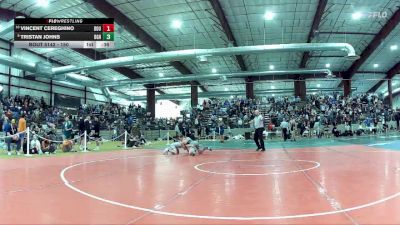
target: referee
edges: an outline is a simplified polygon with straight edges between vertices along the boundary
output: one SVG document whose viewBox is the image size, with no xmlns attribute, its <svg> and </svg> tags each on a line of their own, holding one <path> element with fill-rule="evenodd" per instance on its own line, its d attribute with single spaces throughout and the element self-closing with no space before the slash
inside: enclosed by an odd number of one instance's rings
<svg viewBox="0 0 400 225">
<path fill-rule="evenodd" d="M 260 151 L 265 151 L 265 148 L 263 138 L 264 125 L 264 121 L 263 117 L 258 110 L 255 110 L 254 115 L 255 113 L 255 116 L 253 120 L 255 131 L 254 136 L 254 140 L 257 146 L 257 151 L 262 150 Z"/>
</svg>

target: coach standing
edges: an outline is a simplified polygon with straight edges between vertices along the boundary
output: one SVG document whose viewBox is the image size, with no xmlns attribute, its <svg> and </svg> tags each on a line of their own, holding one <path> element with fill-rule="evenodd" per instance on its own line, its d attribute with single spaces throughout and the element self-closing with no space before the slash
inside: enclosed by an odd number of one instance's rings
<svg viewBox="0 0 400 225">
<path fill-rule="evenodd" d="M 254 115 L 255 113 L 255 116 L 253 120 L 255 131 L 254 136 L 254 140 L 257 146 L 257 151 L 262 150 L 260 151 L 265 151 L 265 148 L 263 139 L 264 123 L 264 119 L 263 117 L 258 110 L 255 110 Z"/>
</svg>

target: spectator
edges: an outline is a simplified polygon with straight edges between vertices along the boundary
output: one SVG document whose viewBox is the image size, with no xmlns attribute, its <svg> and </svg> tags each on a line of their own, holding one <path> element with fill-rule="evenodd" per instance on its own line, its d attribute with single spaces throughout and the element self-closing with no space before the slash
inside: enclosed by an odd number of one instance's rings
<svg viewBox="0 0 400 225">
<path fill-rule="evenodd" d="M 280 128 L 281 126 L 284 141 L 285 141 L 289 138 L 288 134 L 289 128 L 289 123 L 287 122 L 286 121 L 284 118 L 280 125 Z"/>
<path fill-rule="evenodd" d="M 10 118 L 6 117 L 4 119 L 3 129 L 5 133 L 6 139 L 5 137 L 5 141 L 7 145 L 7 149 L 8 155 L 12 155 L 11 150 L 11 143 L 16 143 L 17 145 L 16 151 L 17 155 L 20 155 L 20 152 L 19 154 L 21 140 L 20 140 L 18 135 L 16 135 L 16 129 L 9 123 L 9 119 Z"/>
<path fill-rule="evenodd" d="M 50 135 L 45 135 L 45 139 L 43 139 L 41 145 L 41 149 L 44 153 L 48 154 L 53 153 L 55 153 L 56 148 L 52 142 L 50 140 Z"/>
<path fill-rule="evenodd" d="M 39 140 L 38 139 L 37 135 L 33 135 L 30 145 L 30 152 L 33 154 L 43 154 L 43 153 L 41 149 L 41 144 Z"/>
<path fill-rule="evenodd" d="M 72 134 L 73 126 L 71 121 L 70 120 L 69 116 L 65 116 L 65 119 L 63 127 L 63 136 L 64 136 L 63 138 L 64 140 L 68 140 L 72 139 Z"/>
<path fill-rule="evenodd" d="M 336 137 L 339 137 L 340 136 L 340 132 L 337 128 L 336 124 L 335 124 L 332 130 L 332 134 Z"/>
<path fill-rule="evenodd" d="M 18 121 L 18 128 L 17 130 L 19 134 L 19 138 L 20 140 L 24 140 L 25 136 L 26 126 L 25 114 L 23 113 L 22 113 Z M 23 151 L 22 147 L 21 150 L 22 151 Z"/>
<path fill-rule="evenodd" d="M 94 139 L 96 143 L 96 145 L 95 150 L 99 150 L 99 141 L 101 137 L 100 134 L 100 125 L 98 117 L 95 117 L 93 124 L 93 130 L 94 132 L 92 136 Z"/>
</svg>

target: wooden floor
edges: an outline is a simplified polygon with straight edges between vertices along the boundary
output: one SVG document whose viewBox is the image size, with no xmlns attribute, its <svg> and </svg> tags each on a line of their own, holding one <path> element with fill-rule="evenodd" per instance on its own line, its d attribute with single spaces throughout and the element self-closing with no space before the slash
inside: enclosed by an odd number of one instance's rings
<svg viewBox="0 0 400 225">
<path fill-rule="evenodd" d="M 176 156 L 165 156 L 154 150 L 139 150 L 82 154 L 63 157 L 0 159 L 0 224 L 245 224 L 400 224 L 400 152 L 359 145 L 345 145 L 333 146 L 284 149 L 286 148 L 269 149 L 265 152 L 257 152 L 252 149 L 244 150 L 216 150 L 193 157 L 183 154 Z"/>
</svg>

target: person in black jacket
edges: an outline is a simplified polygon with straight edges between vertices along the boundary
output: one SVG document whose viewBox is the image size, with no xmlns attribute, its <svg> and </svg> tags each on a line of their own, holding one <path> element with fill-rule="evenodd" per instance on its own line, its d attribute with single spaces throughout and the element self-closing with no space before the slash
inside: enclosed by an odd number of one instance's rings
<svg viewBox="0 0 400 225">
<path fill-rule="evenodd" d="M 84 130 L 86 131 L 87 135 L 90 135 L 91 131 L 91 123 L 90 116 L 87 116 L 85 120 L 84 121 Z"/>
<path fill-rule="evenodd" d="M 96 144 L 95 150 L 99 150 L 99 146 L 100 134 L 100 123 L 98 117 L 95 117 L 93 124 L 93 131 L 94 131 L 92 136 L 95 140 Z"/>
<path fill-rule="evenodd" d="M 400 125 L 400 112 L 396 111 L 395 113 L 395 117 L 397 128 L 398 132 L 399 131 Z"/>
<path fill-rule="evenodd" d="M 79 128 L 80 143 L 80 147 L 81 151 L 83 149 L 84 141 L 84 137 L 83 137 L 85 129 L 85 121 L 81 115 L 78 126 Z"/>
<path fill-rule="evenodd" d="M 84 121 L 84 131 L 86 131 L 86 143 L 87 145 L 89 141 L 89 137 L 91 133 L 91 125 L 90 116 L 87 116 L 85 120 Z M 87 150 L 89 150 L 88 148 Z"/>
</svg>

